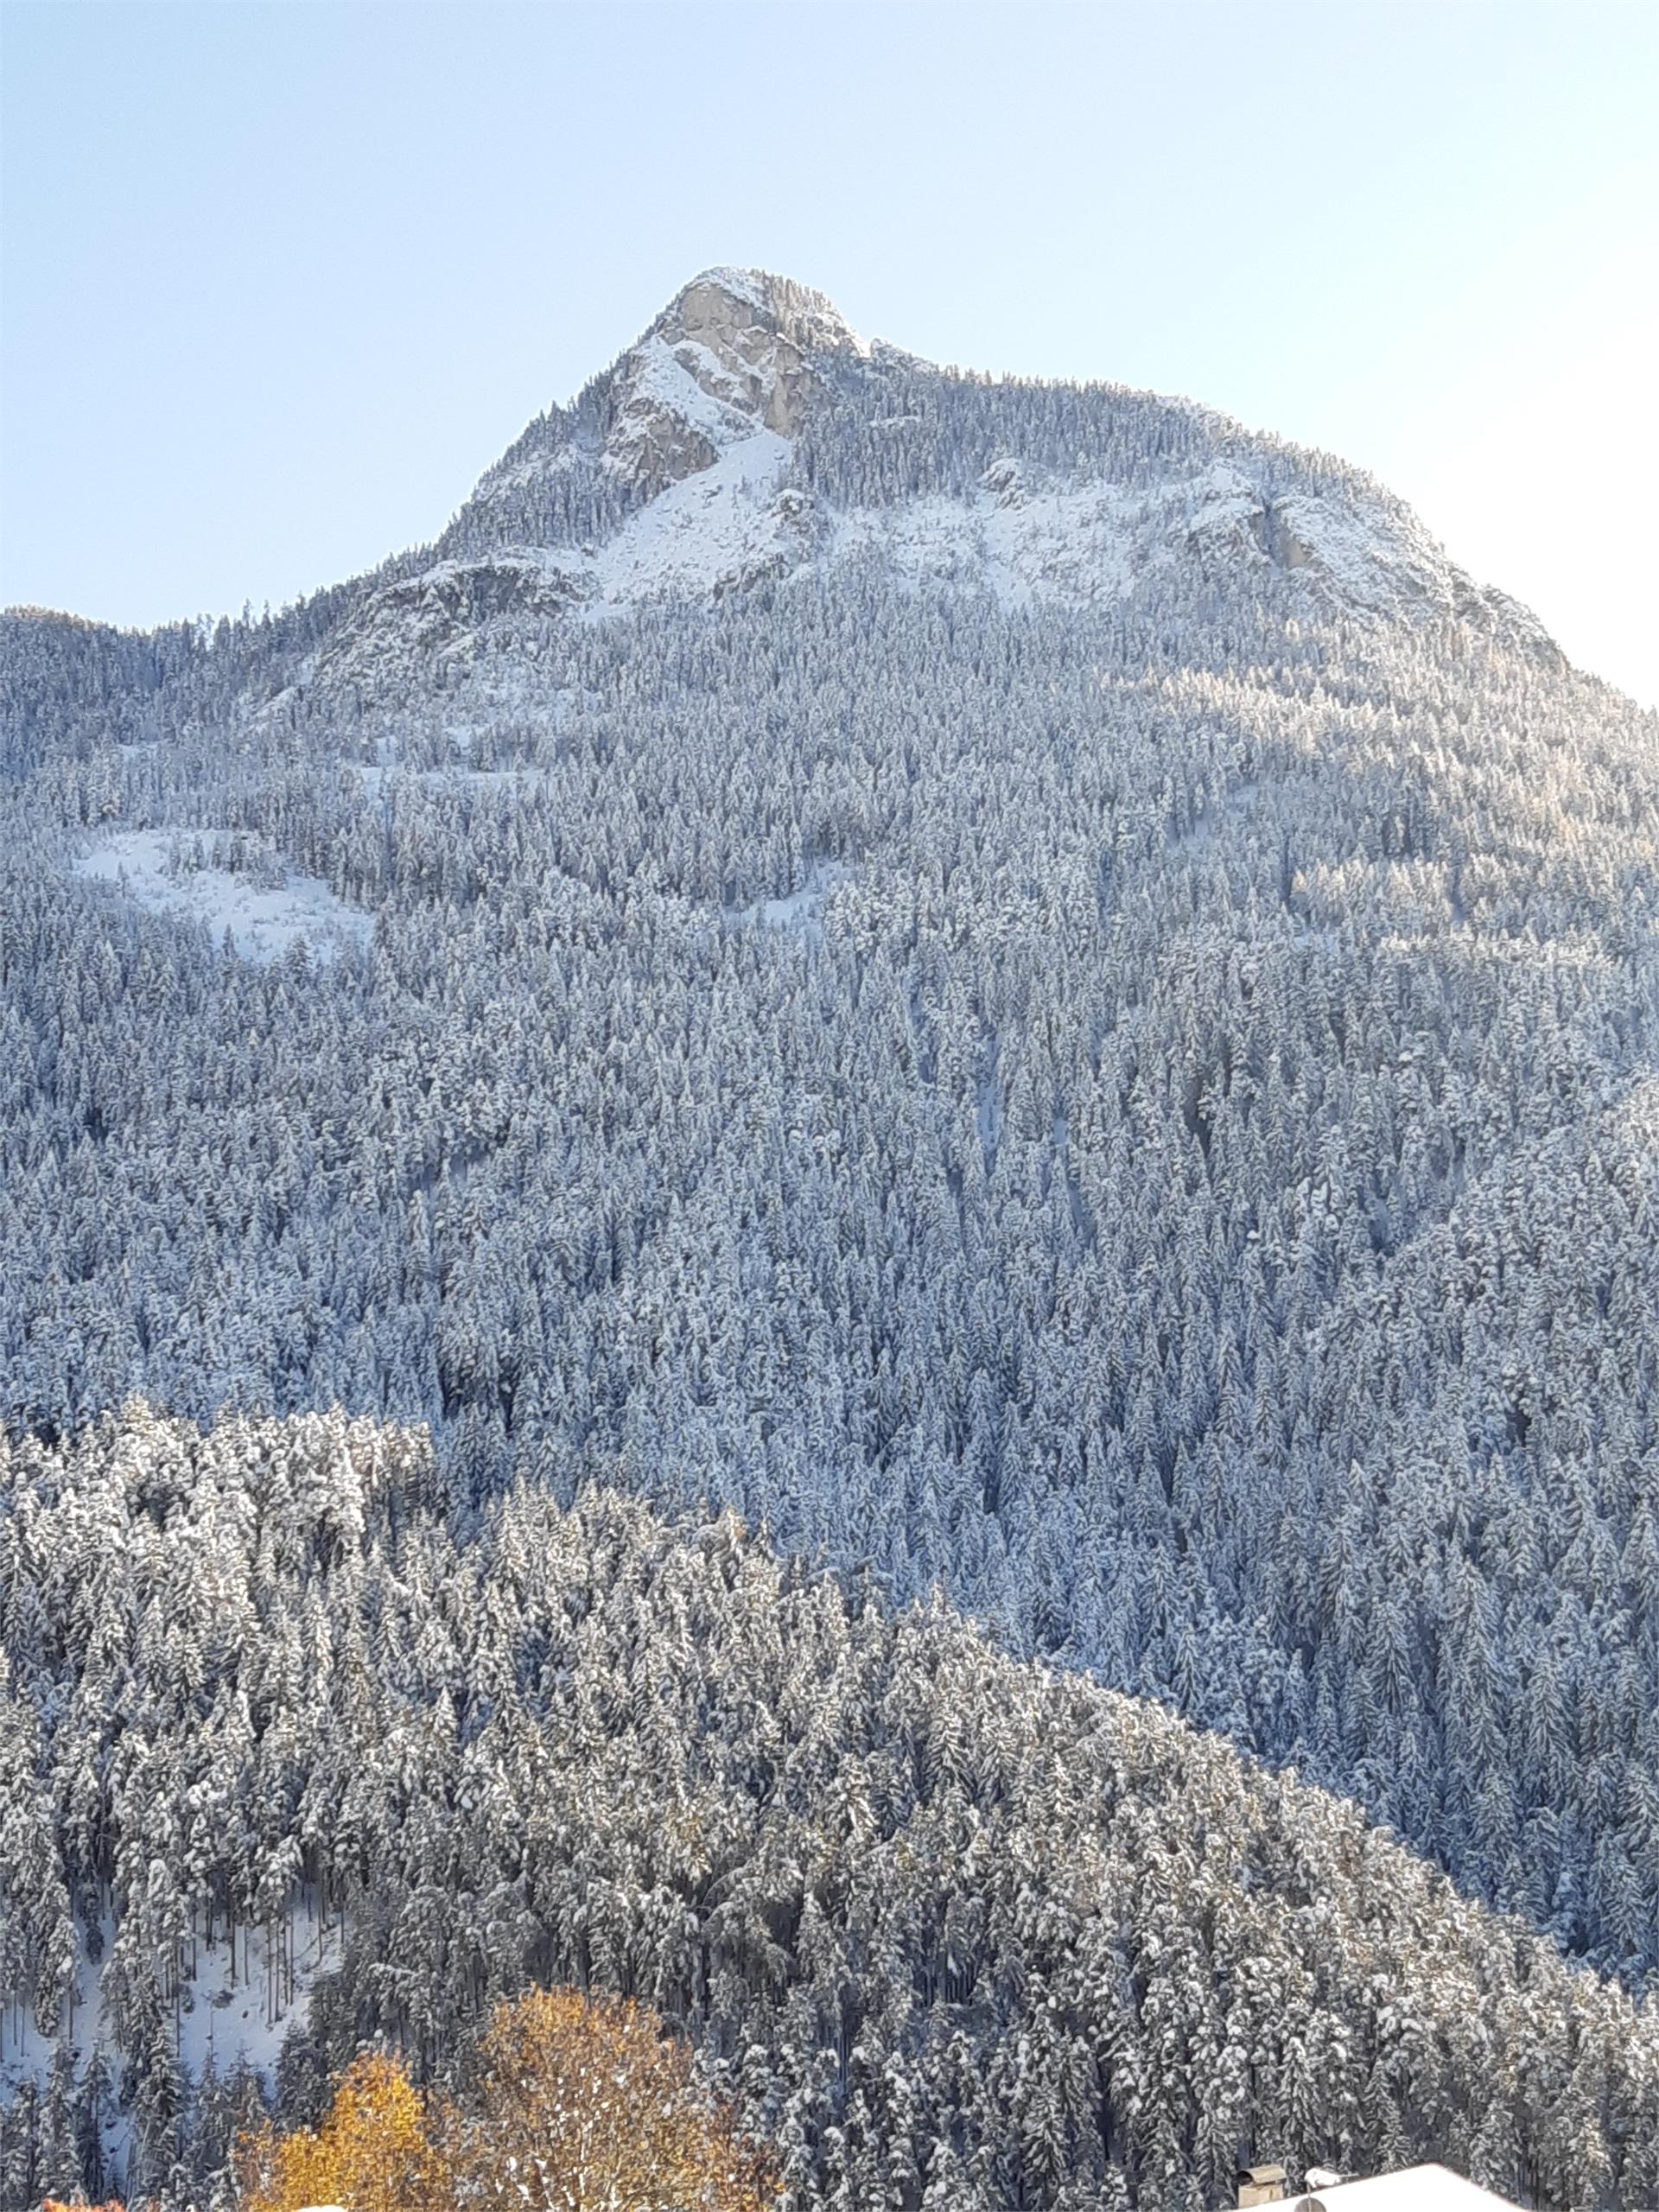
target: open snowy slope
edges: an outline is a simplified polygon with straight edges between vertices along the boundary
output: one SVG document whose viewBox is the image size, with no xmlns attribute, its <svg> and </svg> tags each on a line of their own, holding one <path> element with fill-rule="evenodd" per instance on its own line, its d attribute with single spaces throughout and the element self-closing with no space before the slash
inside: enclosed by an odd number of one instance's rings
<svg viewBox="0 0 1659 2212">
<path fill-rule="evenodd" d="M 150 912 L 186 916 L 206 924 L 217 938 L 227 931 L 241 957 L 264 963 L 278 958 L 303 939 L 316 957 L 327 960 L 346 941 L 362 944 L 372 931 L 370 918 L 349 909 L 320 879 L 288 870 L 277 863 L 260 868 L 218 866 L 191 848 L 200 842 L 173 837 L 161 830 L 135 830 L 100 839 L 79 860 L 77 871 L 90 880 L 109 884 L 119 894 Z"/>
</svg>

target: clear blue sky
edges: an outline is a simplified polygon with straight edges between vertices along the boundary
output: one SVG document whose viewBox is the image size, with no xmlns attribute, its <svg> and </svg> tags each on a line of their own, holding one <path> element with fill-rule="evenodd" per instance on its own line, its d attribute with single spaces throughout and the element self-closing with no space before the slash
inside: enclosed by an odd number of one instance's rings
<svg viewBox="0 0 1659 2212">
<path fill-rule="evenodd" d="M 132 623 L 286 599 L 433 533 L 529 416 L 609 360 L 692 272 L 715 261 L 771 266 L 826 290 L 856 327 L 942 360 L 1180 391 L 1369 466 L 1410 499 L 1467 566 L 1533 602 L 1576 658 L 1658 702 L 1659 10 L 1645 4 L 923 5 L 494 5 L 487 0 L 207 0 L 207 4 L 15 0 L 4 11 L 0 596 Z"/>
</svg>

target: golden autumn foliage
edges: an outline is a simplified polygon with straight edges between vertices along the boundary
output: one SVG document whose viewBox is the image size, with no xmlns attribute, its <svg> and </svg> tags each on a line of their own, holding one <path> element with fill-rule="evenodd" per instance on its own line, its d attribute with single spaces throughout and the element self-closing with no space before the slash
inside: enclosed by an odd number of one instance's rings
<svg viewBox="0 0 1659 2212">
<path fill-rule="evenodd" d="M 244 2141 L 238 2155 L 238 2183 L 246 2212 L 301 2212 L 301 2207 L 339 2206 L 349 2212 L 437 2212 L 453 2201 L 442 2157 L 429 2137 L 427 2105 L 398 2059 L 372 2053 L 356 2059 L 340 2078 L 329 2111 L 318 2128 L 280 2134 L 268 2125 Z"/>
<path fill-rule="evenodd" d="M 245 2212 L 301 2212 L 308 2206 L 340 2206 L 343 2212 L 766 2212 L 779 2194 L 769 2162 L 736 2133 L 730 2114 L 700 2089 L 687 2047 L 666 2037 L 656 2015 L 630 2001 L 539 1991 L 497 2010 L 480 2044 L 476 2089 L 464 2107 L 419 2094 L 399 2059 L 360 2057 L 342 2075 L 329 2112 L 319 2127 L 283 2135 L 266 2126 L 243 2144 L 238 2165 Z"/>
<path fill-rule="evenodd" d="M 656 2015 L 631 2001 L 541 1991 L 498 2009 L 480 2046 L 480 2076 L 474 2109 L 458 2125 L 453 2156 L 461 2203 L 495 2212 L 764 2212 L 779 2194 L 767 2162 L 736 2134 L 730 2116 L 700 2092 L 689 2050 L 666 2037 Z"/>
</svg>

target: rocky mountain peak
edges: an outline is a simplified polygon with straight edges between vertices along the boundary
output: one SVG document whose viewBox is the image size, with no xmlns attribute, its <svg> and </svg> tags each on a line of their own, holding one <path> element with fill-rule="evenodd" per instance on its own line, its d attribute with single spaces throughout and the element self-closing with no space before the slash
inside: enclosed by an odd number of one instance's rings
<svg viewBox="0 0 1659 2212">
<path fill-rule="evenodd" d="M 708 467 L 734 443 L 760 430 L 788 439 L 798 431 L 817 384 L 814 359 L 830 352 L 868 350 L 823 296 L 765 272 L 715 268 L 701 273 L 680 291 L 618 366 L 616 417 L 607 454 L 613 463 L 658 488 Z"/>
<path fill-rule="evenodd" d="M 778 355 L 798 359 L 834 351 L 868 355 L 869 346 L 824 296 L 793 281 L 763 270 L 716 267 L 702 271 L 679 291 L 651 327 L 671 340 L 700 343 L 732 367 L 761 368 Z"/>
</svg>

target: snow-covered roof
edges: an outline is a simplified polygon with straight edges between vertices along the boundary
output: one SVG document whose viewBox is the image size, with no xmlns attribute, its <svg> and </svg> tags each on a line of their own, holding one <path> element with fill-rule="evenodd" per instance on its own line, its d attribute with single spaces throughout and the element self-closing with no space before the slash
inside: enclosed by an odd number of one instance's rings
<svg viewBox="0 0 1659 2212">
<path fill-rule="evenodd" d="M 1510 2202 L 1439 2164 L 1427 2164 L 1377 2177 L 1357 2180 L 1312 2191 L 1293 2201 L 1288 2212 L 1516 2212 Z"/>
</svg>

